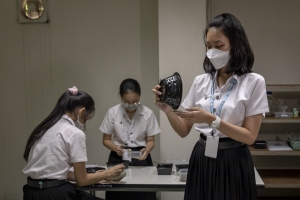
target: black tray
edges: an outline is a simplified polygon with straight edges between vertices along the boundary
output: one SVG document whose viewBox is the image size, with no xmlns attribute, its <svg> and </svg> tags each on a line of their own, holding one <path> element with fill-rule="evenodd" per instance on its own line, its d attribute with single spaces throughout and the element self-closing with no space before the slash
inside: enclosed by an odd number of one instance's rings
<svg viewBox="0 0 300 200">
<path fill-rule="evenodd" d="M 107 168 L 99 167 L 87 167 L 86 169 L 87 173 L 94 173 L 99 170 L 104 170 Z"/>
<path fill-rule="evenodd" d="M 175 165 L 176 169 L 176 173 L 177 172 L 181 169 L 188 169 L 189 165 L 190 164 L 177 164 Z"/>
</svg>

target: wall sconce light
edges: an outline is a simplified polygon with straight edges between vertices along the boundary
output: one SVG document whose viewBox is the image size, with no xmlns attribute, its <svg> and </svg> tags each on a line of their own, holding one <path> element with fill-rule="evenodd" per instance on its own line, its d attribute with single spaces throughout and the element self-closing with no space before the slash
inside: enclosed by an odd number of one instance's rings
<svg viewBox="0 0 300 200">
<path fill-rule="evenodd" d="M 46 2 L 46 0 L 18 0 L 18 19 L 19 23 L 47 23 L 48 21 Z"/>
</svg>

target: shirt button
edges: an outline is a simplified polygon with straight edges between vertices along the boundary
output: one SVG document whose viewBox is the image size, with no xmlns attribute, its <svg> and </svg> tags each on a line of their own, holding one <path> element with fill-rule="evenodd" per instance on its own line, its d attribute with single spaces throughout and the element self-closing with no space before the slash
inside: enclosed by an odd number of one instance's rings
<svg viewBox="0 0 300 200">
<path fill-rule="evenodd" d="M 216 96 L 216 99 L 219 99 L 219 96 Z"/>
<path fill-rule="evenodd" d="M 129 134 L 134 134 L 132 132 Z"/>
<path fill-rule="evenodd" d="M 133 143 L 133 141 L 130 142 Z"/>
</svg>

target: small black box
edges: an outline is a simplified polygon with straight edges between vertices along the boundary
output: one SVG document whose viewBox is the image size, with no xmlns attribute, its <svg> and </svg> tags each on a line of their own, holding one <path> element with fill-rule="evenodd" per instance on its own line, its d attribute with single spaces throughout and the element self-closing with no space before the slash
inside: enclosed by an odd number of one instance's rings
<svg viewBox="0 0 300 200">
<path fill-rule="evenodd" d="M 254 145 L 255 149 L 266 149 L 266 141 L 258 140 L 256 141 L 255 141 Z"/>
<path fill-rule="evenodd" d="M 157 169 L 158 175 L 171 175 L 172 173 L 172 171 L 173 163 L 160 163 L 157 165 Z"/>
</svg>

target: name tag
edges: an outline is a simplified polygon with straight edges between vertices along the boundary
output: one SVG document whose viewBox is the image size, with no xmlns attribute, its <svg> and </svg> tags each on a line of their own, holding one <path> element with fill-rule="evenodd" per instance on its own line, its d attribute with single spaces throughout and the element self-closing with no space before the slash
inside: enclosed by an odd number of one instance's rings
<svg viewBox="0 0 300 200">
<path fill-rule="evenodd" d="M 217 156 L 219 140 L 219 137 L 217 136 L 207 136 L 206 141 L 205 152 L 205 156 L 207 157 L 216 158 Z"/>
</svg>

